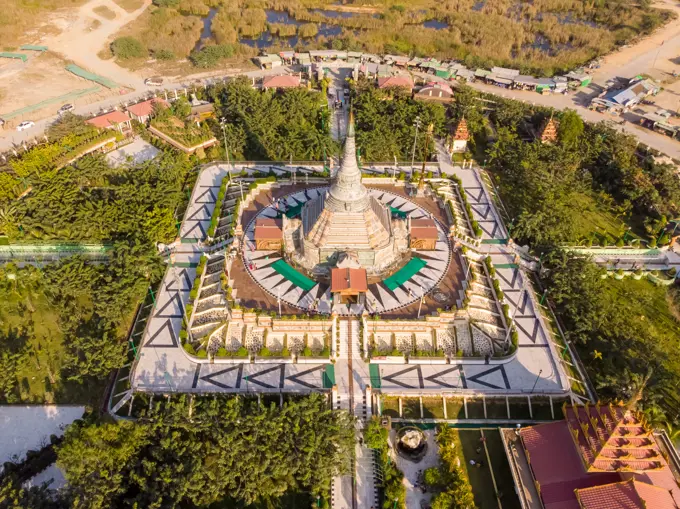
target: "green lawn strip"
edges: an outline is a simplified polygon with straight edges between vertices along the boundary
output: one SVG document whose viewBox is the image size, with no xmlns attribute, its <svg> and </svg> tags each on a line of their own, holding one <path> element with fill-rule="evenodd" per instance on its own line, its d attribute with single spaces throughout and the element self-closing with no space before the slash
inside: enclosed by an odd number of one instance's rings
<svg viewBox="0 0 680 509">
<path fill-rule="evenodd" d="M 532 398 L 531 405 L 532 405 L 533 419 L 536 420 L 553 420 L 550 404 L 550 400 L 547 398 Z M 555 416 L 558 418 L 562 415 L 562 411 L 559 405 L 553 402 L 553 408 L 555 412 Z"/>
<path fill-rule="evenodd" d="M 468 399 L 467 402 L 468 419 L 484 419 L 485 417 L 484 412 L 484 408 L 482 399 Z"/>
<path fill-rule="evenodd" d="M 446 398 L 447 419 L 465 419 L 465 415 L 464 402 L 462 398 Z"/>
<path fill-rule="evenodd" d="M 478 454 L 476 450 L 481 446 L 480 438 L 481 434 L 477 428 L 476 430 L 458 430 L 460 444 L 456 444 L 456 448 L 460 447 L 461 455 L 461 466 L 466 473 L 473 490 L 476 506 L 481 509 L 493 509 L 498 507 L 497 501 L 493 487 L 493 482 L 486 457 L 483 450 Z M 470 464 L 471 459 L 476 462 L 483 461 L 484 467 L 479 467 Z"/>
<path fill-rule="evenodd" d="M 395 418 L 399 418 L 399 410 L 398 397 L 382 396 L 382 414 L 388 416 Z"/>
<path fill-rule="evenodd" d="M 606 236 L 610 242 L 622 237 L 627 225 L 620 219 L 615 216 L 611 211 L 605 209 L 596 197 L 581 193 L 571 193 L 571 201 L 576 218 L 575 225 L 575 240 L 585 239 L 593 236 L 599 240 Z M 628 238 L 632 237 L 629 233 Z"/>
<path fill-rule="evenodd" d="M 512 398 L 509 400 L 510 412 L 510 418 L 513 419 L 527 419 L 527 420 L 531 418 L 528 401 L 524 398 Z"/>
<path fill-rule="evenodd" d="M 486 438 L 486 447 L 491 462 L 491 466 L 503 509 L 520 509 L 521 505 L 515 491 L 515 485 L 500 434 L 500 430 L 484 430 L 484 435 Z"/>
<path fill-rule="evenodd" d="M 505 398 L 486 398 L 486 402 L 487 416 L 488 419 L 508 419 L 507 407 Z"/>
<path fill-rule="evenodd" d="M 423 417 L 426 418 L 444 419 L 443 399 L 440 397 L 422 397 L 423 405 Z"/>
<path fill-rule="evenodd" d="M 420 401 L 417 397 L 415 398 L 403 398 L 402 409 L 403 407 L 403 418 L 408 419 L 421 419 L 420 405 Z"/>
</svg>

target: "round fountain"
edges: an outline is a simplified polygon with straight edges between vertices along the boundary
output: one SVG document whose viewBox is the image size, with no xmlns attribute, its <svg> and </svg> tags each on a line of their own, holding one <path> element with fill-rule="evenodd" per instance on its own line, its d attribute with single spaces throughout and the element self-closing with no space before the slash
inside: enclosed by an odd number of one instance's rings
<svg viewBox="0 0 680 509">
<path fill-rule="evenodd" d="M 427 440 L 423 432 L 417 427 L 408 426 L 399 429 L 397 433 L 396 448 L 399 455 L 404 458 L 417 464 L 427 454 Z"/>
</svg>

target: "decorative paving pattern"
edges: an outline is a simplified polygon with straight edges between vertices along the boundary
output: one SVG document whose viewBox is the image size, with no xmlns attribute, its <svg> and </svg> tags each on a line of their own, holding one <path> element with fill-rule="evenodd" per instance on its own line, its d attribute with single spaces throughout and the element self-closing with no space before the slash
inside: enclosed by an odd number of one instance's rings
<svg viewBox="0 0 680 509">
<path fill-rule="evenodd" d="M 297 308 L 327 314 L 331 312 L 332 306 L 330 288 L 327 283 L 319 282 L 311 289 L 306 291 L 298 287 L 274 270 L 271 265 L 282 257 L 278 251 L 255 251 L 254 232 L 255 222 L 258 217 L 276 218 L 279 212 L 273 205 L 261 210 L 256 217 L 252 219 L 245 231 L 244 265 L 251 276 L 259 286 L 273 297 Z M 367 295 L 367 311 L 381 313 L 393 311 L 418 301 L 422 293 L 427 294 L 435 290 L 447 271 L 451 256 L 451 251 L 444 226 L 435 220 L 439 231 L 439 237 L 434 251 L 418 251 L 416 255 L 426 261 L 427 265 L 403 285 L 392 291 L 381 282 L 369 285 Z M 369 189 L 370 193 L 384 204 L 407 214 L 414 219 L 429 217 L 429 213 L 411 201 L 395 194 L 375 189 Z M 329 188 L 319 187 L 293 193 L 282 198 L 285 207 L 294 207 L 317 197 Z M 359 305 L 336 306 L 336 311 L 342 315 L 361 314 L 365 306 Z"/>
<path fill-rule="evenodd" d="M 256 391 L 260 392 L 268 390 L 278 391 L 283 390 L 293 391 L 324 390 L 323 379 L 325 364 L 313 365 L 306 364 L 298 365 L 284 363 L 278 364 L 248 364 L 240 363 L 235 365 L 213 364 L 198 364 L 195 373 L 192 386 L 193 390 L 228 392 Z"/>
</svg>

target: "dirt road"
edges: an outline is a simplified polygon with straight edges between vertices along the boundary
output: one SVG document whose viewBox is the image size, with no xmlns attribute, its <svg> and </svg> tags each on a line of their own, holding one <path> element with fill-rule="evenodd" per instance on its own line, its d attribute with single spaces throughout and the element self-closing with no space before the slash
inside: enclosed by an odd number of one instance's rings
<svg viewBox="0 0 680 509">
<path fill-rule="evenodd" d="M 671 72 L 675 69 L 680 70 L 680 46 L 680 3 L 673 0 L 664 0 L 654 3 L 655 7 L 671 10 L 678 14 L 678 18 L 632 46 L 623 48 L 603 58 L 601 68 L 595 71 L 593 78 L 599 83 L 603 83 L 612 78 L 618 76 L 630 78 L 638 74 L 647 73 L 654 68 L 666 72 Z M 674 58 L 677 63 L 672 62 Z"/>
<path fill-rule="evenodd" d="M 65 58 L 90 71 L 107 77 L 119 84 L 134 89 L 145 89 L 143 78 L 138 75 L 120 67 L 112 60 L 103 60 L 98 57 L 99 52 L 121 28 L 135 19 L 151 4 L 151 0 L 145 0 L 141 8 L 131 13 L 127 12 L 111 0 L 93 0 L 78 8 L 70 20 L 68 26 L 59 35 L 45 37 L 41 43 L 47 45 L 51 50 L 62 54 Z M 115 19 L 108 19 L 95 13 L 93 9 L 100 6 L 105 6 L 116 14 Z M 99 26 L 92 30 L 92 22 L 93 18 L 99 21 Z"/>
</svg>

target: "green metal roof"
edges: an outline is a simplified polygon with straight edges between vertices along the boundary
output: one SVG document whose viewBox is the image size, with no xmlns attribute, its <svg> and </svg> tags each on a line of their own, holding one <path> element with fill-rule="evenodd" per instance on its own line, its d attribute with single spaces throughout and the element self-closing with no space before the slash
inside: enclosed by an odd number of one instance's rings
<svg viewBox="0 0 680 509">
<path fill-rule="evenodd" d="M 26 63 L 27 60 L 27 55 L 19 53 L 1 52 L 0 53 L 0 58 L 6 58 L 19 59 Z"/>
<path fill-rule="evenodd" d="M 48 51 L 48 47 L 47 46 L 35 45 L 23 45 L 19 48 L 22 50 L 37 51 L 45 52 L 43 51 Z"/>
</svg>

